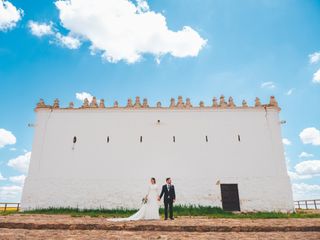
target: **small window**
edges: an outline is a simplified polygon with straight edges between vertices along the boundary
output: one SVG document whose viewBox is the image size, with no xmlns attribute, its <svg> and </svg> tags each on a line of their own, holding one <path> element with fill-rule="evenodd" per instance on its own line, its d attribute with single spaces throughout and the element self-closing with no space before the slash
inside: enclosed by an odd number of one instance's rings
<svg viewBox="0 0 320 240">
<path fill-rule="evenodd" d="M 73 138 L 73 143 L 75 144 L 77 140 L 77 137 L 75 135 Z"/>
<path fill-rule="evenodd" d="M 208 141 L 208 136 L 205 136 L 206 140 L 207 143 Z"/>
<path fill-rule="evenodd" d="M 238 135 L 238 140 L 240 143 L 241 139 L 241 138 L 239 134 Z"/>
<path fill-rule="evenodd" d="M 173 142 L 177 141 L 176 140 L 174 135 L 173 138 Z"/>
<path fill-rule="evenodd" d="M 140 136 L 140 143 L 142 143 L 142 136 Z"/>
<path fill-rule="evenodd" d="M 160 120 L 157 120 L 157 123 L 160 124 Z"/>
<path fill-rule="evenodd" d="M 111 142 L 110 141 L 110 139 L 109 135 L 106 139 L 107 143 Z"/>
</svg>

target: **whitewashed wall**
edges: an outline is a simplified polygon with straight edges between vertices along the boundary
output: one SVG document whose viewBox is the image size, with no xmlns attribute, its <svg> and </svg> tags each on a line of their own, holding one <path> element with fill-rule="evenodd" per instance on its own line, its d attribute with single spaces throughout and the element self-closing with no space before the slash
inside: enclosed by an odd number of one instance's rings
<svg viewBox="0 0 320 240">
<path fill-rule="evenodd" d="M 57 207 L 102 208 L 137 208 L 146 192 L 150 177 L 156 177 L 159 185 L 163 184 L 166 177 L 171 177 L 176 188 L 177 204 L 192 204 L 221 206 L 221 196 L 219 183 L 238 183 L 241 211 L 293 211 L 293 202 L 290 181 L 287 174 L 277 108 L 222 109 L 196 108 L 190 110 L 152 109 L 79 109 L 71 110 L 59 109 L 55 110 L 41 109 L 37 111 L 35 134 L 29 173 L 25 183 L 22 198 L 22 209 Z M 73 146 L 73 136 L 77 136 L 77 143 Z M 110 143 L 105 140 L 109 135 Z M 242 139 L 238 142 L 238 133 Z M 140 135 L 144 139 L 140 144 Z M 208 143 L 204 137 L 208 135 Z M 172 142 L 175 135 L 176 143 Z"/>
</svg>

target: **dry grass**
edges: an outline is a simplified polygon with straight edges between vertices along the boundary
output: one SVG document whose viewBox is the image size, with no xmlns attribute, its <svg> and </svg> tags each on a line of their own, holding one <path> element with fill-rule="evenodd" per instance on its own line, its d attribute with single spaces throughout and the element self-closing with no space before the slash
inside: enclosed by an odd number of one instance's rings
<svg viewBox="0 0 320 240">
<path fill-rule="evenodd" d="M 8 207 L 7 206 L 6 211 L 17 211 L 17 207 Z M 6 209 L 4 207 L 0 207 L 0 211 L 4 211 Z"/>
</svg>

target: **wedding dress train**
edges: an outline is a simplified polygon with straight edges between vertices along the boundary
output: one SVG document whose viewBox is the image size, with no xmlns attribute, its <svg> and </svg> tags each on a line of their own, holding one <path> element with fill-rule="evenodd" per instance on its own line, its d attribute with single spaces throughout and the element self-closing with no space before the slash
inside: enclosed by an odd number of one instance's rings
<svg viewBox="0 0 320 240">
<path fill-rule="evenodd" d="M 160 219 L 159 211 L 158 192 L 158 188 L 156 184 L 151 184 L 149 187 L 147 197 L 147 202 L 143 204 L 139 210 L 134 214 L 127 218 L 119 218 L 109 219 L 112 221 L 127 221 L 148 220 L 156 220 Z"/>
</svg>

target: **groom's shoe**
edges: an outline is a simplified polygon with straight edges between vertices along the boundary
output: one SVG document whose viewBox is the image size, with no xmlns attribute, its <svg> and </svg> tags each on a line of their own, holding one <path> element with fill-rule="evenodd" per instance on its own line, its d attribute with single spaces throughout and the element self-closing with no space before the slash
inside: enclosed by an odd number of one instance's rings
<svg viewBox="0 0 320 240">
<path fill-rule="evenodd" d="M 174 220 L 173 216 L 171 219 L 170 217 L 170 220 Z"/>
<path fill-rule="evenodd" d="M 168 220 L 168 218 L 163 219 L 166 220 Z"/>
</svg>

